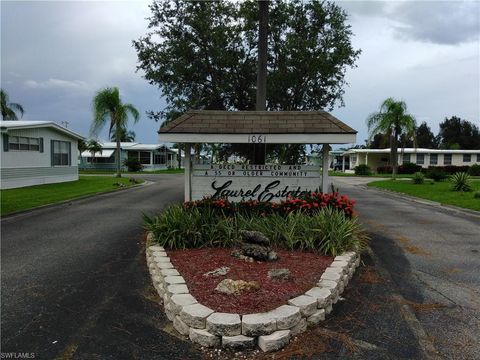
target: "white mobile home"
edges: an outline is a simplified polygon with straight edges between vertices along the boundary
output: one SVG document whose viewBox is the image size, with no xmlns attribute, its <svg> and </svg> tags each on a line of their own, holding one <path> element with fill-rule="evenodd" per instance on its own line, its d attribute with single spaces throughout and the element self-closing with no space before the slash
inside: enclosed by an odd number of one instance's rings
<svg viewBox="0 0 480 360">
<path fill-rule="evenodd" d="M 124 163 L 125 159 L 134 159 L 139 161 L 145 171 L 152 171 L 178 167 L 177 154 L 174 150 L 160 144 L 144 144 L 133 142 L 120 142 L 120 161 L 122 170 L 128 170 Z M 97 152 L 93 155 L 89 150 L 81 152 L 80 165 L 80 169 L 112 170 L 116 170 L 116 142 L 99 142 L 102 148 L 102 152 Z"/>
<path fill-rule="evenodd" d="M 78 180 L 78 141 L 84 137 L 53 122 L 43 121 L 0 121 L 0 127 L 1 135 L 0 139 L 1 159 L 0 189 L 8 189 L 43 184 Z"/>
<path fill-rule="evenodd" d="M 415 148 L 398 148 L 398 164 L 413 163 L 424 168 L 440 166 L 470 166 L 476 164 L 480 164 L 480 150 L 451 150 L 437 149 Z M 351 170 L 359 165 L 366 164 L 374 171 L 383 166 L 390 165 L 390 148 L 384 149 L 350 149 L 341 154 L 342 164 L 349 164 Z"/>
</svg>

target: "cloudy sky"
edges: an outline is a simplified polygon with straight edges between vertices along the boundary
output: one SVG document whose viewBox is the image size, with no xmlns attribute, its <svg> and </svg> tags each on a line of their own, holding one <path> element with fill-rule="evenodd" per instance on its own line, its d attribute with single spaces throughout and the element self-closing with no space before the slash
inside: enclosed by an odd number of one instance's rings
<svg viewBox="0 0 480 360">
<path fill-rule="evenodd" d="M 158 124 L 146 117 L 146 110 L 162 110 L 165 104 L 156 88 L 148 84 L 136 70 L 136 54 L 130 43 L 146 33 L 149 1 L 81 2 L 62 1 L 54 2 L 1 1 L 1 6 L 1 87 L 7 91 L 11 101 L 21 103 L 25 109 L 24 119 L 37 120 L 68 121 L 69 128 L 87 137 L 91 120 L 91 100 L 97 90 L 105 86 L 116 86 L 120 88 L 123 101 L 132 103 L 141 111 L 142 117 L 139 123 L 130 127 L 137 133 L 137 140 L 146 143 L 157 143 Z M 480 1 L 410 1 L 388 2 L 358 1 L 337 1 L 350 15 L 349 21 L 355 36 L 353 40 L 354 47 L 363 49 L 356 68 L 348 71 L 347 79 L 350 84 L 344 96 L 345 106 L 334 110 L 333 114 L 359 131 L 357 143 L 362 144 L 367 135 L 365 120 L 387 96 L 405 100 L 409 110 L 420 121 L 426 121 L 436 134 L 440 122 L 446 117 L 456 115 L 480 125 Z M 100 137 L 105 139 L 107 135 L 105 130 Z"/>
</svg>

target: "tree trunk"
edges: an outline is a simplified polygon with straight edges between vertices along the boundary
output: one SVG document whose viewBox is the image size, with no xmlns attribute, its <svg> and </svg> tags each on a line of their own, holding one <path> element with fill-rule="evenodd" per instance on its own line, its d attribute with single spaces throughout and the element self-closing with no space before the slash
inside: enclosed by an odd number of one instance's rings
<svg viewBox="0 0 480 360">
<path fill-rule="evenodd" d="M 392 179 L 396 179 L 398 168 L 398 150 L 398 138 L 397 140 L 398 134 L 397 130 L 396 128 L 392 137 L 391 156 L 392 154 Z"/>
<path fill-rule="evenodd" d="M 120 124 L 116 124 L 116 139 L 117 157 L 116 162 L 117 172 L 116 177 L 120 178 L 121 176 L 121 154 L 120 133 L 121 127 L 118 125 Z"/>
<path fill-rule="evenodd" d="M 266 109 L 267 74 L 267 57 L 268 35 L 268 9 L 269 1 L 262 0 L 258 1 L 259 9 L 259 27 L 258 48 L 257 71 L 256 107 L 256 111 L 265 111 Z M 256 164 L 265 164 L 266 150 L 266 144 L 254 144 L 254 149 L 253 162 Z"/>
</svg>

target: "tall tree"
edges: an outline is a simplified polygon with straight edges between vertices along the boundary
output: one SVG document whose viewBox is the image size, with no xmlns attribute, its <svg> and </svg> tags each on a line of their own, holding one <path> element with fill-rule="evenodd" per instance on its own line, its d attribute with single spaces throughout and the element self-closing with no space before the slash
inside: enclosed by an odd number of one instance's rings
<svg viewBox="0 0 480 360">
<path fill-rule="evenodd" d="M 455 148 L 464 149 L 480 149 L 480 132 L 478 126 L 466 120 L 464 120 L 456 116 L 452 116 L 451 118 L 447 118 L 442 122 L 440 124 L 439 138 L 440 142 L 440 147 L 446 149 L 451 149 Z"/>
<path fill-rule="evenodd" d="M 6 91 L 2 89 L 0 89 L 0 99 L 2 119 L 5 120 L 18 120 L 17 112 L 20 113 L 20 118 L 23 117 L 24 111 L 23 106 L 17 103 L 12 103 L 9 101 L 9 97 Z"/>
<path fill-rule="evenodd" d="M 120 135 L 120 142 L 133 142 L 135 141 L 136 133 L 133 131 L 129 131 L 128 132 L 126 128 L 122 128 L 121 127 L 119 137 Z M 111 141 L 116 141 L 117 137 L 117 132 L 115 128 L 113 128 L 110 137 Z"/>
<path fill-rule="evenodd" d="M 112 129 L 115 129 L 116 133 L 116 153 L 117 177 L 121 177 L 121 162 L 120 157 L 121 153 L 120 144 L 120 133 L 122 128 L 126 128 L 129 116 L 131 116 L 136 124 L 139 119 L 139 111 L 131 104 L 123 104 L 120 97 L 118 88 L 116 87 L 111 88 L 107 87 L 97 92 L 93 100 L 93 120 L 91 128 L 91 134 L 97 134 L 109 121 L 109 132 L 111 133 Z"/>
<path fill-rule="evenodd" d="M 158 86 L 167 102 L 166 110 L 161 114 L 152 110 L 149 115 L 155 119 L 162 117 L 168 121 L 190 109 L 241 110 L 255 110 L 256 66 L 258 50 L 259 10 L 257 2 L 249 1 L 240 2 L 224 1 L 207 2 L 201 1 L 155 1 L 150 7 L 149 30 L 146 35 L 133 42 L 139 61 L 138 69 L 143 71 L 149 83 Z M 345 75 L 348 68 L 354 67 L 360 51 L 353 48 L 351 41 L 352 31 L 347 22 L 347 13 L 331 1 L 270 1 L 268 15 L 267 79 L 266 110 L 308 110 L 333 109 L 335 105 L 343 105 L 343 88 L 346 84 Z"/>
<path fill-rule="evenodd" d="M 391 157 L 391 161 L 393 169 L 392 174 L 392 178 L 396 178 L 398 166 L 398 144 L 400 136 L 405 135 L 406 138 L 415 136 L 415 132 L 416 122 L 414 117 L 407 113 L 407 107 L 404 101 L 397 101 L 392 98 L 387 98 L 381 105 L 379 111 L 370 115 L 367 119 L 367 124 L 369 132 L 369 137 L 372 138 L 377 134 L 382 133 L 387 135 L 390 139 Z"/>
<path fill-rule="evenodd" d="M 92 158 L 91 162 L 94 163 L 95 161 L 96 153 L 102 153 L 102 146 L 98 141 L 94 139 L 91 139 L 86 142 L 86 150 L 88 150 L 91 154 L 91 158 Z"/>
</svg>

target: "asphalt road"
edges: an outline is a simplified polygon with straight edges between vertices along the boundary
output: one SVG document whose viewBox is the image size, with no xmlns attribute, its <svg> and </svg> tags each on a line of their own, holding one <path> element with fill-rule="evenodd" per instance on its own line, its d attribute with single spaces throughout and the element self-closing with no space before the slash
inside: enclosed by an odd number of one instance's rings
<svg viewBox="0 0 480 360">
<path fill-rule="evenodd" d="M 149 280 L 145 264 L 141 213 L 157 213 L 169 203 L 181 201 L 183 192 L 182 175 L 141 175 L 153 184 L 19 215 L 2 220 L 1 227 L 1 301 L 1 352 L 34 353 L 37 359 L 158 359 L 223 358 L 235 357 L 235 353 L 202 351 L 176 335 L 165 316 Z M 400 199 L 364 188 L 364 180 L 353 178 L 336 178 L 335 182 L 342 192 L 357 200 L 360 219 L 370 232 L 372 253 L 363 255 L 363 265 L 354 277 L 334 311 L 320 327 L 307 330 L 275 358 L 358 359 L 419 359 L 426 358 L 469 359 L 480 358 L 479 332 L 480 258 L 479 219 Z M 245 358 L 271 358 L 256 352 L 246 352 Z"/>
<path fill-rule="evenodd" d="M 169 203 L 181 201 L 183 192 L 182 175 L 157 175 L 148 177 L 154 184 L 139 187 L 3 219 L 1 225 L 1 331 L 2 352 L 33 353 L 37 359 L 69 358 L 82 359 L 145 359 L 149 358 L 168 359 L 175 357 L 183 359 L 199 357 L 199 352 L 188 343 L 177 338 L 171 330 L 149 282 L 144 261 L 144 248 L 142 242 L 142 213 L 156 213 Z"/>
<path fill-rule="evenodd" d="M 424 335 L 423 343 L 444 359 L 480 359 L 480 216 L 472 216 L 390 195 L 383 192 L 367 189 L 364 185 L 368 180 L 356 178 L 335 178 L 335 183 L 339 190 L 357 200 L 357 208 L 361 220 L 372 235 L 371 246 L 378 260 L 377 268 L 392 279 L 395 290 L 413 310 L 420 327 L 419 332 Z"/>
</svg>

